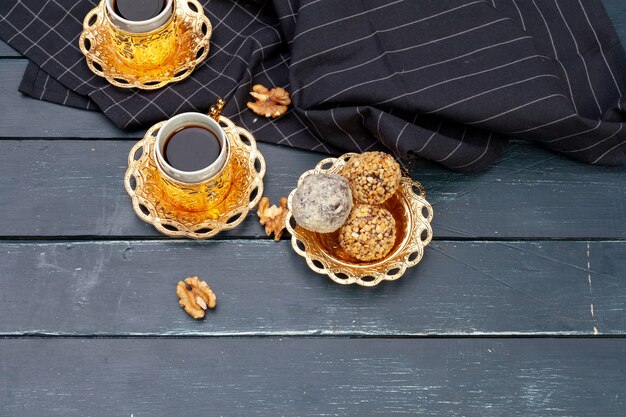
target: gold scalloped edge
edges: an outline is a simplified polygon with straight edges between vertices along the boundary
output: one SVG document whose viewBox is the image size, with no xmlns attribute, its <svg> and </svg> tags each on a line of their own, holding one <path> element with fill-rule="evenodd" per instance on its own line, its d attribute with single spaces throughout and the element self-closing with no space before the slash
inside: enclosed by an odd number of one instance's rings
<svg viewBox="0 0 626 417">
<path fill-rule="evenodd" d="M 170 71 L 159 78 L 135 76 L 121 73 L 114 68 L 104 66 L 102 61 L 99 57 L 100 51 L 96 46 L 96 38 L 103 38 L 99 31 L 106 30 L 104 19 L 104 12 L 105 4 L 103 0 L 85 16 L 83 23 L 83 30 L 79 38 L 79 47 L 86 59 L 87 65 L 94 74 L 104 78 L 112 85 L 122 88 L 136 88 L 146 90 L 153 90 L 161 88 L 170 83 L 181 81 L 189 76 L 194 70 L 208 55 L 212 30 L 211 22 L 204 14 L 202 5 L 196 0 L 177 0 L 177 12 L 193 26 L 195 35 L 199 34 L 203 37 L 197 36 L 194 41 L 193 55 L 195 59 L 189 60 L 181 67 Z M 202 25 L 206 25 L 207 34 L 202 34 Z M 190 2 L 198 11 L 194 11 L 188 6 Z M 93 46 L 87 49 L 86 40 Z M 202 53 L 197 55 L 202 48 Z"/>
<path fill-rule="evenodd" d="M 126 190 L 131 197 L 134 210 L 138 217 L 145 222 L 153 225 L 157 230 L 165 235 L 173 237 L 186 237 L 194 239 L 206 239 L 214 236 L 223 231 L 234 229 L 243 222 L 249 213 L 259 202 L 263 193 L 263 179 L 266 172 L 266 165 L 264 157 L 257 148 L 255 138 L 249 131 L 237 126 L 226 117 L 220 116 L 219 122 L 225 125 L 224 130 L 231 140 L 231 146 L 243 148 L 248 154 L 249 171 L 254 177 L 245 191 L 241 206 L 219 216 L 226 221 L 209 219 L 189 227 L 173 219 L 159 218 L 153 203 L 142 194 L 143 187 L 146 181 L 141 174 L 140 168 L 147 158 L 151 158 L 151 147 L 158 131 L 165 122 L 161 122 L 154 125 L 147 131 L 144 137 L 131 148 L 128 158 L 128 168 L 125 174 L 124 182 Z M 137 160 L 135 156 L 141 148 L 142 154 Z M 135 186 L 131 185 L 131 179 L 135 180 Z M 245 137 L 249 143 L 244 142 L 241 136 Z M 251 199 L 252 194 L 256 192 L 255 196 Z M 198 230 L 207 230 L 202 233 Z M 141 207 L 145 207 L 145 212 Z"/>
<path fill-rule="evenodd" d="M 306 237 L 299 233 L 292 220 L 292 201 L 295 190 L 291 192 L 288 198 L 289 211 L 286 217 L 286 228 L 291 234 L 291 245 L 295 252 L 306 260 L 307 265 L 316 273 L 327 275 L 336 283 L 344 285 L 356 284 L 368 287 L 376 286 L 383 281 L 394 281 L 403 276 L 407 269 L 416 265 L 420 262 L 424 254 L 424 248 L 431 242 L 433 234 L 431 224 L 434 213 L 432 207 L 425 198 L 425 189 L 420 183 L 407 177 L 403 177 L 398 192 L 402 193 L 403 198 L 409 206 L 411 217 L 404 238 L 400 246 L 390 255 L 381 261 L 362 265 L 356 264 L 348 265 L 344 262 L 339 262 L 334 258 L 321 251 L 315 250 L 311 242 L 306 242 Z M 337 173 L 355 153 L 349 153 L 336 158 L 327 158 L 319 162 L 314 169 L 304 172 L 298 180 L 298 186 L 307 176 L 319 173 Z"/>
</svg>

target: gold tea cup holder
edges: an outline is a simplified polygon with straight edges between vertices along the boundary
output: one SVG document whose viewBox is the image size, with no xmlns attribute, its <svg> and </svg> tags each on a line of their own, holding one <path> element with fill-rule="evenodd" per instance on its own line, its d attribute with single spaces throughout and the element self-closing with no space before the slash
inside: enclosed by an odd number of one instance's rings
<svg viewBox="0 0 626 417">
<path fill-rule="evenodd" d="M 125 187 L 132 200 L 134 211 L 141 220 L 151 224 L 160 232 L 167 236 L 197 239 L 207 239 L 223 231 L 233 229 L 243 222 L 250 211 L 257 205 L 263 194 L 263 180 L 266 170 L 264 157 L 257 148 L 255 139 L 251 133 L 235 124 L 224 116 L 219 116 L 219 122 L 230 141 L 231 153 L 230 162 L 233 174 L 230 190 L 224 199 L 215 206 L 207 210 L 194 212 L 184 210 L 172 203 L 159 186 L 159 171 L 155 163 L 153 148 L 158 131 L 165 122 L 157 123 L 148 130 L 143 139 L 137 142 L 129 152 L 127 169 L 124 180 Z"/>
<path fill-rule="evenodd" d="M 204 14 L 202 5 L 196 0 L 173 0 L 176 2 L 174 26 L 176 47 L 160 65 L 148 66 L 128 62 L 121 57 L 116 50 L 116 43 L 112 34 L 110 23 L 105 16 L 105 1 L 103 0 L 84 17 L 83 30 L 79 38 L 79 47 L 86 59 L 87 65 L 94 74 L 104 78 L 114 86 L 122 88 L 135 88 L 147 90 L 152 90 L 160 88 L 170 83 L 180 81 L 188 77 L 193 71 L 208 55 L 212 28 L 210 21 Z M 145 36 L 140 42 L 146 44 L 156 41 L 149 36 Z M 158 38 L 161 34 L 155 33 L 153 38 Z"/>
<path fill-rule="evenodd" d="M 289 211 L 286 218 L 286 228 L 291 234 L 291 245 L 294 251 L 305 259 L 310 269 L 317 273 L 327 275 L 335 282 L 343 285 L 356 284 L 369 287 L 378 285 L 381 281 L 391 281 L 399 279 L 407 270 L 420 262 L 424 254 L 424 250 L 431 240 L 433 235 L 431 223 L 433 216 L 433 209 L 426 199 L 425 189 L 420 183 L 408 177 L 402 177 L 398 191 L 382 205 L 393 214 L 396 224 L 396 241 L 391 251 L 382 259 L 370 262 L 363 262 L 351 257 L 339 245 L 338 232 L 323 234 L 310 231 L 298 226 L 293 218 L 291 210 L 293 197 L 295 190 L 291 192 L 288 198 Z M 328 158 L 320 161 L 314 169 L 303 173 L 299 178 L 298 185 L 309 175 L 321 173 L 339 173 L 347 161 L 357 154 L 349 153 L 336 158 Z"/>
</svg>

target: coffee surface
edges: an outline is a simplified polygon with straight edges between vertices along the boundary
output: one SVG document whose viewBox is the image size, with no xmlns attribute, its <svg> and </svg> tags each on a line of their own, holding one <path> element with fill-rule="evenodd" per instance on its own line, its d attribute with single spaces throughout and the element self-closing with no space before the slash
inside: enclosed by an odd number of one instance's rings
<svg viewBox="0 0 626 417">
<path fill-rule="evenodd" d="M 165 6 L 166 0 L 114 0 L 113 3 L 115 13 L 126 20 L 135 21 L 144 21 L 155 17 L 161 13 Z"/>
<path fill-rule="evenodd" d="M 200 170 L 207 167 L 217 160 L 221 150 L 221 145 L 219 139 L 213 132 L 202 126 L 185 126 L 172 133 L 166 140 L 163 151 L 163 155 L 167 163 L 174 168 L 179 170 L 188 172 Z"/>
</svg>

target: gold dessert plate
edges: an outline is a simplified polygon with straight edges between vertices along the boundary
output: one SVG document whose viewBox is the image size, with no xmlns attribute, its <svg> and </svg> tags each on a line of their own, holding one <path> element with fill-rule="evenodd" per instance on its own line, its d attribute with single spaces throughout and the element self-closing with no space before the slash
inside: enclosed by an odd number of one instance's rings
<svg viewBox="0 0 626 417">
<path fill-rule="evenodd" d="M 345 285 L 354 284 L 371 287 L 383 281 L 391 281 L 399 279 L 409 268 L 419 263 L 423 257 L 424 249 L 432 239 L 432 229 L 430 224 L 433 217 L 433 209 L 425 198 L 425 190 L 420 183 L 407 177 L 402 177 L 398 191 L 382 205 L 393 214 L 396 225 L 396 240 L 392 249 L 383 259 L 369 262 L 360 261 L 347 254 L 339 245 L 339 230 L 333 233 L 323 234 L 310 231 L 298 226 L 292 216 L 292 201 L 295 190 L 291 192 L 288 198 L 289 211 L 286 218 L 286 228 L 291 234 L 291 244 L 295 252 L 304 257 L 309 267 L 315 272 L 328 275 L 334 282 Z M 330 158 L 320 161 L 314 169 L 303 173 L 298 181 L 298 185 L 309 175 L 323 173 L 339 173 L 348 160 L 357 154 L 349 153 L 336 158 Z"/>
<path fill-rule="evenodd" d="M 175 11 L 176 15 L 176 45 L 175 50 L 161 65 L 154 67 L 143 67 L 139 65 L 131 65 L 118 54 L 111 32 L 108 20 L 105 16 L 105 2 L 103 0 L 86 15 L 83 24 L 83 30 L 79 39 L 79 46 L 91 71 L 97 75 L 105 78 L 112 85 L 123 88 L 137 88 L 147 90 L 158 89 L 170 83 L 185 79 L 191 74 L 198 64 L 202 62 L 208 54 L 212 27 L 210 21 L 204 14 L 202 6 L 197 0 L 177 0 Z"/>
<path fill-rule="evenodd" d="M 225 116 L 220 116 L 219 121 L 230 141 L 233 178 L 230 189 L 226 197 L 214 207 L 205 211 L 193 212 L 183 210 L 170 202 L 159 185 L 158 177 L 160 174 L 155 163 L 153 149 L 158 131 L 165 122 L 158 123 L 150 128 L 142 139 L 135 144 L 129 153 L 127 170 L 124 179 L 125 187 L 132 200 L 134 211 L 144 221 L 153 225 L 160 232 L 171 237 L 186 237 L 194 239 L 207 239 L 221 232 L 235 228 L 245 219 L 251 209 L 257 205 L 263 193 L 263 180 L 266 170 L 264 157 L 257 148 L 255 139 L 249 131 L 237 126 Z"/>
</svg>

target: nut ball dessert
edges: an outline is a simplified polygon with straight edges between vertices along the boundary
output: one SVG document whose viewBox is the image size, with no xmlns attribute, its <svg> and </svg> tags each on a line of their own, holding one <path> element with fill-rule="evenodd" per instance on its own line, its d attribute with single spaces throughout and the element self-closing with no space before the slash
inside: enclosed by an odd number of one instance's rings
<svg viewBox="0 0 626 417">
<path fill-rule="evenodd" d="M 372 204 L 381 204 L 392 196 L 398 188 L 402 176 L 399 164 L 394 159 L 392 156 L 383 152 L 368 152 L 352 157 L 346 164 L 340 174 L 347 179 L 350 185 L 355 200 L 361 203 Z"/>
<path fill-rule="evenodd" d="M 357 204 L 350 214 L 346 223 L 341 229 L 339 233 L 339 242 L 341 246 L 348 254 L 361 261 L 372 261 L 381 259 L 389 253 L 393 247 L 396 237 L 395 221 L 391 213 L 384 208 L 367 204 Z"/>
<path fill-rule="evenodd" d="M 304 178 L 292 197 L 292 214 L 297 223 L 303 228 L 320 233 L 331 233 L 340 228 L 345 222 L 352 208 L 352 194 L 348 182 L 342 176 L 331 174 L 315 174 Z"/>
</svg>

